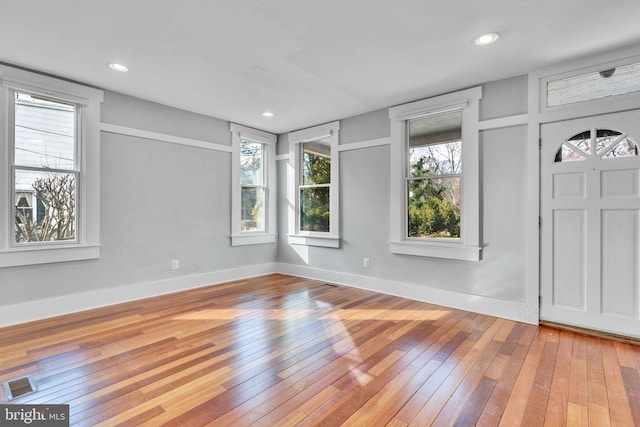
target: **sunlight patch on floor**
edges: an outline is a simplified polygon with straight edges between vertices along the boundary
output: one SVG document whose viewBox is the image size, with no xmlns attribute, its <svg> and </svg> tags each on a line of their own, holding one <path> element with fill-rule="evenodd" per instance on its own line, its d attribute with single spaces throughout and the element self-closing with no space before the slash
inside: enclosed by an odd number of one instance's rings
<svg viewBox="0 0 640 427">
<path fill-rule="evenodd" d="M 271 310 L 253 309 L 244 309 L 222 308 L 220 309 L 208 309 L 196 311 L 178 316 L 172 318 L 175 320 L 232 320 L 247 316 L 254 318 L 269 320 L 292 320 L 305 318 L 318 312 L 318 310 L 308 309 L 275 309 Z M 356 309 L 339 309 L 323 315 L 320 319 L 359 320 L 371 320 L 388 321 L 411 320 L 433 321 L 439 319 L 451 311 L 443 309 L 411 310 L 368 309 L 370 310 Z"/>
</svg>

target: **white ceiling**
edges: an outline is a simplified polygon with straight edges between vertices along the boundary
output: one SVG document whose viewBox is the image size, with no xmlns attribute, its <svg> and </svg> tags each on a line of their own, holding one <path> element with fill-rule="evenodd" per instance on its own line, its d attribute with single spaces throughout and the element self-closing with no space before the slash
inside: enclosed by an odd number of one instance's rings
<svg viewBox="0 0 640 427">
<path fill-rule="evenodd" d="M 107 89 L 276 133 L 282 133 L 531 71 L 558 62 L 640 43 L 640 0 L 181 0 L 0 0 L 0 61 L 61 76 Z M 495 30 L 503 36 L 493 45 L 479 48 L 472 43 L 476 35 Z M 107 68 L 107 62 L 126 63 L 130 71 L 122 75 Z M 276 117 L 263 118 L 261 112 L 271 110 Z"/>
</svg>

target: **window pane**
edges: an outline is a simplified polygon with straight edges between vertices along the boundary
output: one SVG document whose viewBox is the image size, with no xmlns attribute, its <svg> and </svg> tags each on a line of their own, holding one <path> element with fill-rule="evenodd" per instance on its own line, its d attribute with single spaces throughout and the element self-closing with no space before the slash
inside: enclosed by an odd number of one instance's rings
<svg viewBox="0 0 640 427">
<path fill-rule="evenodd" d="M 576 147 L 584 152 L 585 154 L 590 155 L 591 153 L 591 132 L 592 131 L 589 130 L 579 133 L 568 139 L 568 142 L 572 144 Z"/>
<path fill-rule="evenodd" d="M 432 175 L 453 174 L 461 174 L 461 110 L 409 120 L 407 124 L 409 159 L 409 176 L 415 177 Z"/>
<path fill-rule="evenodd" d="M 26 171 L 16 170 L 15 175 L 15 243 L 42 242 L 68 240 L 76 240 L 76 178 L 74 174 Z"/>
<path fill-rule="evenodd" d="M 76 113 L 74 105 L 44 99 L 21 93 L 16 93 L 15 106 L 15 165 L 24 166 L 73 170 L 75 166 L 75 145 Z"/>
<path fill-rule="evenodd" d="M 241 231 L 264 231 L 265 217 L 264 200 L 265 202 L 265 190 L 261 187 L 242 187 L 241 192 Z"/>
<path fill-rule="evenodd" d="M 461 174 L 461 153 L 462 145 L 461 141 L 447 143 L 409 148 L 409 176 L 414 177 L 427 176 L 432 175 L 457 174 Z"/>
<path fill-rule="evenodd" d="M 556 152 L 555 159 L 556 163 L 560 162 L 583 161 L 587 159 L 578 152 L 577 152 L 570 146 L 566 144 L 562 144 L 561 148 Z"/>
<path fill-rule="evenodd" d="M 633 140 L 621 132 L 607 129 L 596 129 L 594 135 L 592 130 L 587 130 L 575 135 L 567 140 L 569 143 L 563 144 L 556 154 L 554 162 L 585 161 L 585 157 L 576 150 L 574 146 L 578 148 L 588 156 L 596 155 L 606 159 L 638 156 L 638 147 Z M 590 146 L 595 142 L 595 153 Z"/>
<path fill-rule="evenodd" d="M 300 227 L 300 231 L 306 231 L 329 232 L 330 208 L 330 190 L 328 186 L 326 187 L 313 187 L 300 189 L 300 204 L 301 208 Z"/>
<path fill-rule="evenodd" d="M 612 145 L 623 139 L 619 137 L 623 134 L 617 131 L 605 129 L 597 129 L 596 132 L 596 150 L 598 155 L 600 155 Z"/>
<path fill-rule="evenodd" d="M 612 149 L 602 156 L 603 159 L 608 159 L 626 157 L 633 157 L 638 156 L 638 147 L 631 138 L 625 137 L 620 140 Z"/>
<path fill-rule="evenodd" d="M 446 178 L 417 179 L 408 181 L 408 237 L 417 238 L 437 238 L 460 239 L 460 177 Z"/>
<path fill-rule="evenodd" d="M 263 185 L 264 176 L 263 163 L 263 144 L 249 141 L 242 140 L 240 147 L 240 164 L 241 184 L 250 185 Z"/>
<path fill-rule="evenodd" d="M 329 138 L 324 138 L 302 144 L 302 185 L 327 184 L 331 183 L 331 159 L 330 142 Z"/>
<path fill-rule="evenodd" d="M 640 63 L 636 63 L 612 69 L 588 73 L 581 75 L 552 81 L 547 84 L 547 106 L 552 107 L 590 100 L 640 91 Z"/>
</svg>

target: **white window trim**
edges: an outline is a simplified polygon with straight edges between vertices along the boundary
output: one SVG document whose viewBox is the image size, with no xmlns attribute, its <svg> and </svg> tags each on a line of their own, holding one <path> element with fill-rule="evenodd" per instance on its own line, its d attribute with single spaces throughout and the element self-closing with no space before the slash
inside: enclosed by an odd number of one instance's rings
<svg viewBox="0 0 640 427">
<path fill-rule="evenodd" d="M 289 244 L 296 245 L 316 246 L 334 248 L 340 248 L 339 211 L 339 137 L 340 123 L 338 121 L 289 133 L 288 186 L 288 199 L 289 203 L 288 222 L 289 233 L 288 238 Z M 331 145 L 331 163 L 330 206 L 329 232 L 308 232 L 300 230 L 300 199 L 298 190 L 300 177 L 300 148 L 302 143 L 324 137 L 330 137 Z"/>
<path fill-rule="evenodd" d="M 480 261 L 481 255 L 479 201 L 480 188 L 479 161 L 479 101 L 482 97 L 482 87 L 477 87 L 390 108 L 389 115 L 391 121 L 390 184 L 390 252 L 397 254 L 474 261 Z M 406 135 L 406 121 L 412 119 L 454 110 L 462 110 L 462 156 L 461 239 L 455 242 L 451 242 L 435 239 L 411 239 L 407 237 L 407 201 L 405 180 L 407 172 Z"/>
<path fill-rule="evenodd" d="M 626 110 L 637 109 L 640 92 L 632 92 L 624 94 L 609 96 L 551 107 L 547 106 L 547 84 L 552 81 L 582 75 L 587 73 L 600 71 L 640 62 L 640 56 L 635 48 L 634 55 L 619 59 L 620 52 L 615 52 L 595 58 L 589 58 L 579 61 L 573 61 L 569 63 L 565 63 L 536 72 L 530 73 L 530 78 L 536 78 L 536 107 L 534 111 L 538 111 L 540 122 L 549 122 L 565 120 L 569 120 L 573 118 L 610 113 Z"/>
<path fill-rule="evenodd" d="M 230 130 L 232 134 L 232 193 L 231 246 L 237 246 L 275 243 L 277 238 L 276 195 L 276 168 L 275 159 L 277 136 L 272 134 L 233 123 L 230 123 Z M 240 148 L 242 139 L 248 140 L 264 144 L 264 152 L 265 182 L 266 186 L 265 191 L 265 231 L 241 231 L 241 213 Z"/>
<path fill-rule="evenodd" d="M 99 258 L 100 254 L 100 109 L 103 100 L 103 91 L 70 82 L 11 67 L 0 65 L 0 171 L 0 248 L 0 267 L 6 267 L 94 259 Z M 13 106 L 9 94 L 12 90 L 19 90 L 81 105 L 80 115 L 83 125 L 79 140 L 81 155 L 78 160 L 80 179 L 78 191 L 77 222 L 78 240 L 72 243 L 52 242 L 39 245 L 17 246 L 13 245 L 13 232 L 14 223 L 13 212 L 11 167 L 11 136 L 13 132 L 9 122 L 10 113 L 9 108 Z"/>
<path fill-rule="evenodd" d="M 632 93 L 576 103 L 554 108 L 553 111 L 546 106 L 546 81 L 582 74 L 589 71 L 602 70 L 640 61 L 640 47 L 634 46 L 593 56 L 561 63 L 528 74 L 528 106 L 527 171 L 526 205 L 527 209 L 525 233 L 527 242 L 526 283 L 528 321 L 536 324 L 539 320 L 540 262 L 540 227 L 539 223 L 540 213 L 540 167 L 539 154 L 540 124 L 629 110 L 637 109 L 640 102 L 640 94 Z"/>
</svg>

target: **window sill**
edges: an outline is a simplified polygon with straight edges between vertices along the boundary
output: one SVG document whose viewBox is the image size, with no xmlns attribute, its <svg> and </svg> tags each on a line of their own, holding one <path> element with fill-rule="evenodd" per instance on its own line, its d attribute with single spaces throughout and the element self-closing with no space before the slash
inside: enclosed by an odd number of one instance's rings
<svg viewBox="0 0 640 427">
<path fill-rule="evenodd" d="M 231 246 L 240 246 L 262 244 L 275 243 L 277 235 L 275 234 L 270 234 L 263 233 L 259 234 L 235 235 L 231 236 Z"/>
<path fill-rule="evenodd" d="M 57 247 L 16 249 L 5 252 L 0 252 L 0 268 L 9 267 L 31 265 L 96 259 L 100 258 L 100 246 L 84 246 L 62 247 Z"/>
<path fill-rule="evenodd" d="M 316 246 L 321 247 L 336 248 L 340 248 L 340 237 L 335 236 L 307 235 L 289 235 L 288 240 L 289 244 L 295 245 Z"/>
<path fill-rule="evenodd" d="M 399 254 L 438 258 L 472 261 L 480 261 L 482 248 L 477 246 L 467 246 L 456 243 L 417 242 L 405 241 L 390 242 L 390 247 L 391 253 Z"/>
</svg>

